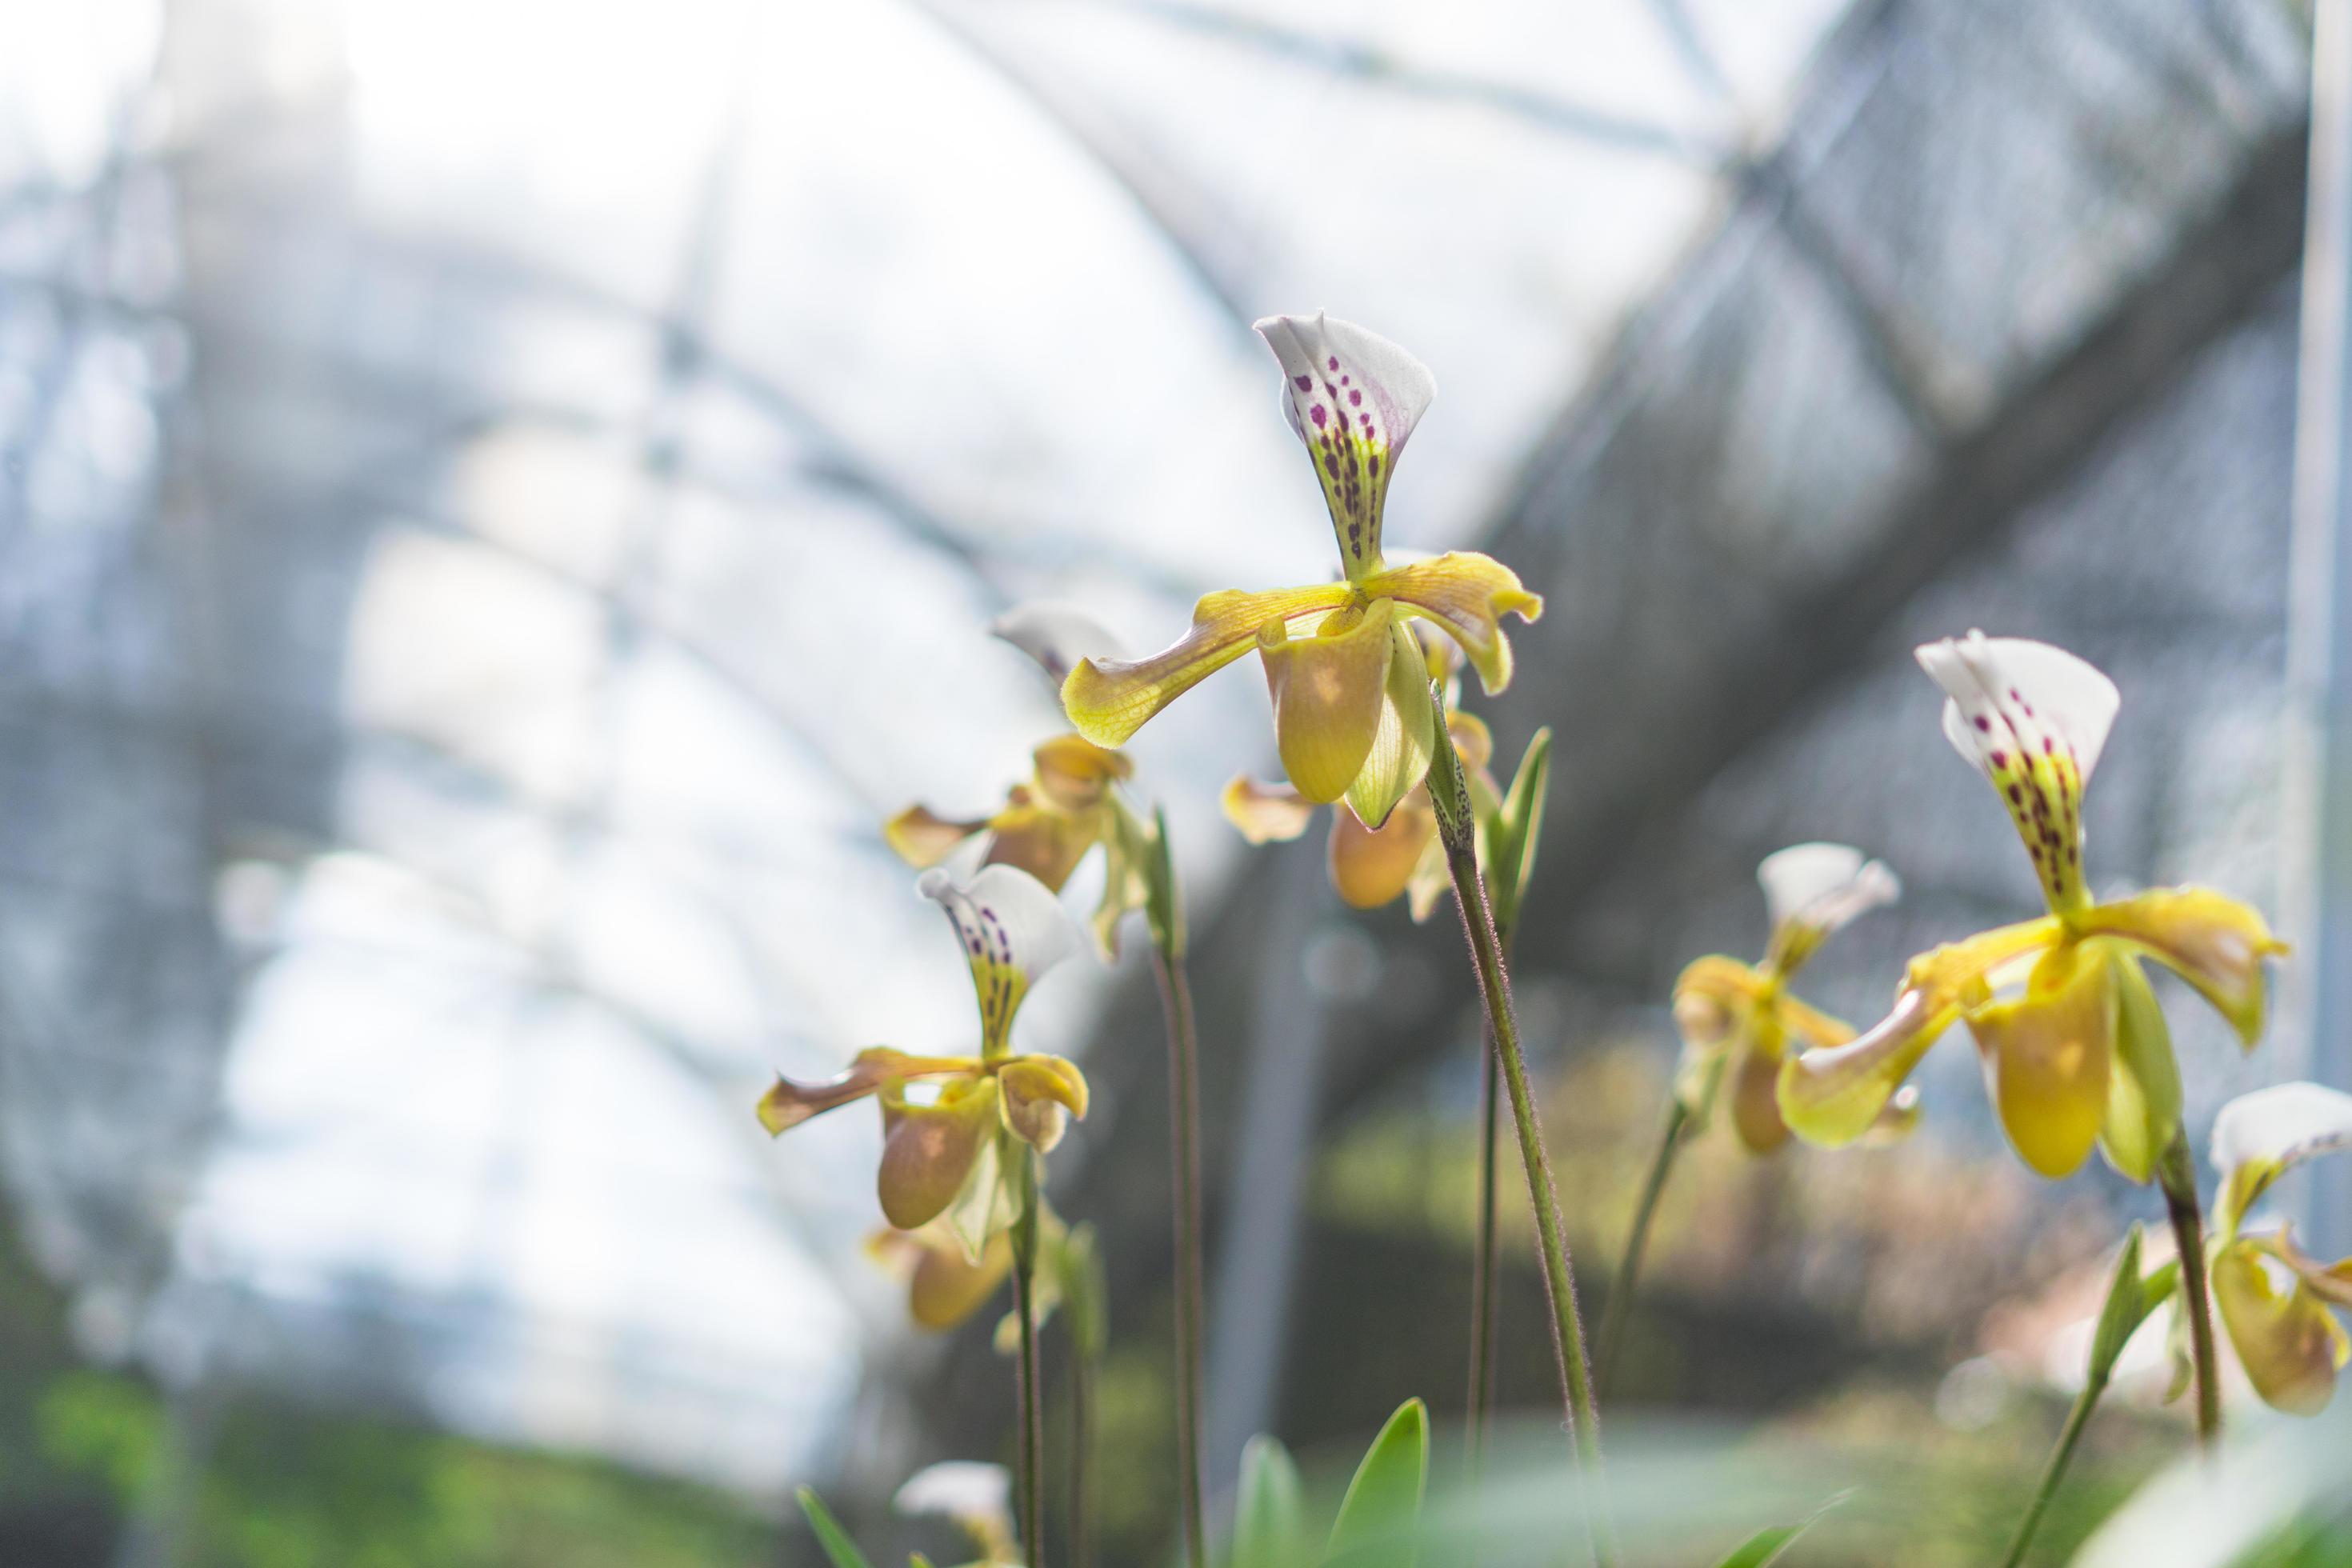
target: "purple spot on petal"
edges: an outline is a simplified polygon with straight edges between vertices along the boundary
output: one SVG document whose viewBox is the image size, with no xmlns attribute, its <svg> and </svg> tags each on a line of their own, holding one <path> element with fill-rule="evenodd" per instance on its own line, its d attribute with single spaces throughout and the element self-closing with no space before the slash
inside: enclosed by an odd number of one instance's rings
<svg viewBox="0 0 2352 1568">
<path fill-rule="evenodd" d="M 1381 458 L 1379 454 L 1375 453 L 1369 457 L 1369 472 L 1372 477 L 1377 478 L 1380 470 Z"/>
<path fill-rule="evenodd" d="M 1337 372 L 1339 367 L 1339 363 L 1335 356 L 1328 358 L 1328 366 L 1330 371 Z"/>
<path fill-rule="evenodd" d="M 1313 383 L 1311 377 L 1306 374 L 1301 374 L 1293 378 L 1296 385 L 1302 391 L 1311 390 Z"/>
<path fill-rule="evenodd" d="M 1989 732 L 1990 726 L 1989 718 L 1979 715 L 1974 719 L 1975 727 L 1980 731 Z"/>
<path fill-rule="evenodd" d="M 1349 393 L 1349 398 L 1351 405 L 1360 405 L 1362 399 L 1362 395 L 1360 389 L 1351 389 Z"/>
<path fill-rule="evenodd" d="M 1312 406 L 1310 416 L 1315 424 L 1319 427 L 1325 425 L 1327 421 L 1327 411 L 1323 405 L 1318 404 Z"/>
<path fill-rule="evenodd" d="M 2007 753 L 2000 750 L 1996 750 L 1990 753 L 1990 763 L 1996 769 L 2005 768 L 2008 764 Z"/>
<path fill-rule="evenodd" d="M 2043 743 L 2043 750 L 2045 754 L 2051 754 L 2056 750 L 2054 738 L 2045 736 Z"/>
</svg>

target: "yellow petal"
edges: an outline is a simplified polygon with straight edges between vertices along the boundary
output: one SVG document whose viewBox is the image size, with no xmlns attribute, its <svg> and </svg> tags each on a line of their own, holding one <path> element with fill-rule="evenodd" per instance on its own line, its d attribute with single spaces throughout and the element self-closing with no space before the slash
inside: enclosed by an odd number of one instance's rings
<svg viewBox="0 0 2352 1568">
<path fill-rule="evenodd" d="M 1318 312 L 1313 316 L 1271 316 L 1254 323 L 1281 363 L 1284 374 L 1283 406 L 1286 419 L 1307 446 L 1324 491 L 1347 574 L 1353 580 L 1380 568 L 1383 500 L 1393 464 L 1436 389 L 1428 369 L 1403 349 L 1368 330 Z"/>
<path fill-rule="evenodd" d="M 1921 1116 L 1921 1096 L 1916 1085 L 1905 1085 L 1884 1107 L 1860 1142 L 1866 1148 L 1886 1147 L 1904 1141 L 1915 1131 Z"/>
<path fill-rule="evenodd" d="M 879 1091 L 887 1082 L 969 1071 L 978 1064 L 970 1058 L 915 1057 L 883 1047 L 859 1052 L 845 1073 L 821 1084 L 802 1085 L 782 1077 L 760 1100 L 757 1111 L 763 1127 L 776 1135 L 816 1115 Z"/>
<path fill-rule="evenodd" d="M 1391 604 L 1383 599 L 1360 613 L 1350 610 L 1329 616 L 1314 634 L 1292 639 L 1279 620 L 1269 621 L 1258 643 L 1273 702 L 1278 747 L 1289 781 L 1308 800 L 1326 804 L 1345 795 L 1370 752 L 1381 726 L 1386 679 L 1393 648 Z"/>
<path fill-rule="evenodd" d="M 1831 1048 L 1850 1043 L 1856 1036 L 1853 1027 L 1843 1021 L 1812 1007 L 1795 997 L 1783 993 L 1779 998 L 1777 1009 L 1783 1030 L 1808 1048 Z"/>
<path fill-rule="evenodd" d="M 961 1244 L 936 1222 L 919 1232 L 880 1231 L 867 1239 L 868 1253 L 903 1276 L 908 1285 L 910 1314 L 919 1328 L 940 1332 L 959 1325 L 985 1305 L 1009 1274 L 1013 1259 L 1010 1234 L 1000 1232 L 990 1237 L 977 1263 L 966 1257 Z"/>
<path fill-rule="evenodd" d="M 2336 1373 L 2352 1352 L 2344 1330 L 2325 1305 L 2298 1281 L 2283 1291 L 2266 1269 L 2262 1242 L 2247 1237 L 2226 1245 L 2214 1257 L 2210 1273 L 2215 1306 L 2239 1359 L 2260 1396 L 2274 1408 L 2294 1415 L 2313 1415 L 2324 1409 L 2332 1395 Z"/>
<path fill-rule="evenodd" d="M 1392 625 L 1391 650 L 1378 723 L 1371 746 L 1346 793 L 1347 804 L 1361 822 L 1377 829 L 1384 826 L 1399 803 L 1426 780 L 1432 760 L 1436 716 L 1433 698 L 1412 638 L 1401 625 Z"/>
<path fill-rule="evenodd" d="M 1025 805 L 1008 809 L 990 821 L 991 839 L 983 864 L 1010 866 L 1028 873 L 1050 889 L 1058 892 L 1097 838 L 1100 809 L 1079 816 L 1048 805 Z"/>
<path fill-rule="evenodd" d="M 1000 1070 L 1003 1120 L 1008 1128 L 1044 1153 L 1059 1142 L 1070 1118 L 1085 1119 L 1089 1098 L 1086 1080 L 1075 1064 L 1055 1056 L 1029 1056 L 1008 1061 Z"/>
<path fill-rule="evenodd" d="M 1133 762 L 1121 752 L 1098 746 L 1075 732 L 1056 737 L 1038 746 L 1032 754 L 1038 788 L 1050 803 L 1073 812 L 1081 812 L 1099 803 L 1112 781 L 1125 781 L 1132 776 Z"/>
<path fill-rule="evenodd" d="M 927 1105 L 908 1102 L 901 1087 L 892 1086 L 882 1092 L 886 1142 L 877 1177 L 877 1189 L 885 1216 L 898 1229 L 916 1229 L 942 1214 L 961 1191 L 983 1143 L 997 1121 L 998 1088 L 992 1078 L 965 1077 L 943 1082 L 937 1100 Z"/>
<path fill-rule="evenodd" d="M 2180 1126 L 2181 1086 L 2167 1023 L 2137 955 L 2117 945 L 2104 942 L 2116 993 L 2114 1052 L 2100 1145 L 2110 1163 L 2130 1180 L 2145 1184 L 2152 1178 L 2157 1161 Z"/>
<path fill-rule="evenodd" d="M 1086 739 L 1104 746 L 1119 746 L 1177 696 L 1253 647 L 1261 628 L 1273 620 L 1292 627 L 1349 604 L 1354 593 L 1343 583 L 1256 593 L 1228 591 L 1209 595 L 1197 603 L 1188 634 L 1167 650 L 1140 660 L 1081 659 L 1064 682 L 1060 692 L 1069 721 Z"/>
<path fill-rule="evenodd" d="M 2053 950 L 2035 967 L 2023 996 L 1975 1008 L 1967 1016 L 1982 1055 L 1989 1089 L 2013 1148 L 2032 1169 L 2053 1179 L 2070 1174 L 2086 1159 L 2105 1120 L 2116 1006 L 2115 982 L 2103 952 L 2071 944 Z"/>
<path fill-rule="evenodd" d="M 1334 887 L 1348 904 L 1360 910 L 1383 907 L 1406 891 L 1436 833 L 1436 816 L 1424 791 L 1407 799 L 1381 829 L 1367 828 L 1349 808 L 1335 808 L 1328 849 L 1329 874 Z"/>
<path fill-rule="evenodd" d="M 1777 1082 L 1780 1068 L 1780 1051 L 1750 1049 L 1740 1052 L 1735 1068 L 1732 1100 L 1732 1123 L 1739 1141 L 1751 1153 L 1770 1154 L 1787 1142 L 1790 1130 L 1780 1112 L 1777 1097 Z"/>
<path fill-rule="evenodd" d="M 1432 617 L 1455 638 L 1478 673 L 1485 691 L 1497 694 L 1508 685 L 1512 669 L 1511 649 L 1500 626 L 1501 616 L 1515 613 L 1529 623 L 1539 618 L 1544 605 L 1540 597 L 1527 591 L 1514 573 L 1488 556 L 1475 552 L 1455 552 L 1382 571 L 1361 581 L 1367 597 L 1393 597 L 1411 613 Z"/>
<path fill-rule="evenodd" d="M 940 817 L 924 805 L 911 805 L 885 823 L 883 830 L 887 844 L 904 860 L 917 868 L 926 868 L 943 861 L 964 839 L 986 826 L 986 820 L 955 820 Z"/>
<path fill-rule="evenodd" d="M 1948 1002 L 1939 1005 L 1926 990 L 1906 990 L 1886 1019 L 1844 1046 L 1794 1054 L 1785 1058 L 1779 1076 L 1778 1097 L 1781 1115 L 1794 1132 L 1808 1142 L 1836 1148 L 1867 1134 L 1916 1064 L 1954 1018 L 1958 1008 Z"/>
<path fill-rule="evenodd" d="M 2317 1296 L 2339 1308 L 2352 1309 L 2352 1258 L 2342 1259 L 2332 1265 L 2324 1264 L 2304 1253 L 2294 1243 L 2290 1231 L 2283 1226 L 2274 1238 L 2274 1252 L 2299 1278 L 2305 1286 Z"/>
<path fill-rule="evenodd" d="M 1724 955 L 1706 955 L 1690 963 L 1677 978 L 1673 994 L 1673 1011 L 1676 1026 L 1685 1046 L 1696 1051 L 1708 1051 L 1726 1045 L 1745 1021 L 1753 1005 L 1769 992 L 1769 983 L 1750 966 Z"/>
<path fill-rule="evenodd" d="M 1295 839 L 1306 830 L 1317 807 L 1287 784 L 1263 784 L 1244 775 L 1236 775 L 1223 791 L 1219 801 L 1226 817 L 1252 846 Z"/>
<path fill-rule="evenodd" d="M 2286 953 L 2288 948 L 2273 935 L 2260 914 L 2245 904 L 2206 888 L 2154 889 L 2131 898 L 2095 906 L 2076 917 L 2075 928 L 2084 932 L 2113 935 L 2131 943 L 2186 978 L 2231 1025 L 2249 1049 L 2262 1037 L 2265 1002 L 2263 960 Z"/>
</svg>

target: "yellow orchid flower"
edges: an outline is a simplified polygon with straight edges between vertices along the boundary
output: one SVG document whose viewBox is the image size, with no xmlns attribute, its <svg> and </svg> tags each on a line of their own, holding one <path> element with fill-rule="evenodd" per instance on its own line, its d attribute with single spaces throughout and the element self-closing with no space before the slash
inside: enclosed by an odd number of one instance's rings
<svg viewBox="0 0 2352 1568">
<path fill-rule="evenodd" d="M 2223 1183 L 2208 1263 L 2216 1310 L 2250 1382 L 2265 1403 L 2290 1415 L 2315 1415 L 2330 1402 L 2338 1371 L 2352 1358 L 2352 1339 L 2330 1309 L 2352 1310 L 2352 1258 L 2326 1265 L 2301 1252 L 2285 1228 L 2248 1228 L 2247 1210 L 2282 1173 L 2305 1160 L 2352 1148 L 2352 1095 L 2309 1082 L 2291 1082 L 2248 1093 L 2227 1104 L 2215 1119 L 2210 1158 Z"/>
<path fill-rule="evenodd" d="M 2146 1183 L 2179 1127 L 2180 1085 L 2166 1024 L 2141 965 L 2150 958 L 2179 973 L 2229 1020 L 2248 1049 L 2261 1037 L 2265 1001 L 2264 959 L 2285 952 L 2253 909 L 2214 891 L 2192 887 L 2155 889 L 2102 903 L 2091 900 L 2084 876 L 2082 798 L 2120 703 L 2114 683 L 2087 662 L 2047 644 L 1971 634 L 1919 647 L 1917 659 L 1945 693 L 1945 734 L 1999 791 L 2040 875 L 2050 913 L 1936 949 L 1911 961 L 1890 1016 L 1849 1045 L 1789 1058 L 1779 1078 L 1779 1106 L 1790 1127 L 1807 1141 L 1836 1146 L 1861 1136 L 1931 1044 L 1956 1020 L 1967 1021 L 1977 1041 L 1991 1096 L 2011 1144 L 2029 1166 L 2051 1178 L 2073 1173 L 2097 1145 L 2120 1173 Z"/>
<path fill-rule="evenodd" d="M 903 1515 L 942 1517 L 958 1525 L 970 1538 L 982 1555 L 964 1568 L 1013 1568 L 1024 1561 L 1015 1539 L 1010 1473 L 1002 1466 L 973 1461 L 942 1461 L 921 1469 L 902 1485 L 893 1500 L 894 1510 Z"/>
<path fill-rule="evenodd" d="M 1060 1141 L 1069 1119 L 1087 1113 L 1087 1083 L 1075 1064 L 1055 1056 L 1013 1054 L 1008 1040 L 1013 1017 L 1034 980 L 1077 948 L 1081 939 L 1055 895 L 1026 870 L 997 864 L 961 882 L 937 867 L 919 879 L 919 889 L 945 909 L 965 951 L 980 1006 L 982 1041 L 977 1057 L 921 1057 L 881 1047 L 859 1052 L 845 1073 L 824 1084 L 803 1085 L 781 1077 L 758 1103 L 761 1122 L 776 1136 L 818 1114 L 870 1096 L 881 1103 L 885 1137 L 877 1185 L 885 1217 L 898 1229 L 912 1232 L 942 1218 L 971 1260 L 982 1260 L 990 1240 L 1015 1219 L 1013 1197 L 997 1155 L 1001 1131 L 1045 1153 Z"/>
<path fill-rule="evenodd" d="M 1368 827 L 1347 805 L 1334 804 L 1328 847 L 1329 878 L 1344 901 L 1357 909 L 1381 908 L 1406 895 L 1412 920 L 1423 922 L 1451 885 L 1434 808 L 1423 783 L 1410 790 L 1382 826 Z M 1481 831 L 1501 807 L 1502 796 L 1488 769 L 1493 751 L 1492 733 L 1477 716 L 1458 710 L 1460 651 L 1450 637 L 1415 626 L 1410 635 L 1445 704 L 1449 730 L 1460 755 Z M 1252 846 L 1297 838 L 1308 827 L 1318 805 L 1290 785 L 1263 784 L 1244 774 L 1234 776 L 1220 796 L 1225 816 Z"/>
<path fill-rule="evenodd" d="M 1754 1154 L 1770 1153 L 1786 1142 L 1790 1132 L 1777 1104 L 1776 1081 L 1792 1042 L 1801 1049 L 1843 1047 L 1855 1037 L 1852 1026 L 1805 1004 L 1788 992 L 1788 982 L 1831 934 L 1867 910 L 1895 901 L 1901 884 L 1889 868 L 1846 845 L 1808 842 L 1778 851 L 1759 863 L 1757 875 L 1766 897 L 1771 932 L 1764 958 L 1753 966 L 1725 955 L 1702 956 L 1685 967 L 1674 988 L 1673 1013 L 1685 1049 L 1675 1092 L 1694 1121 L 1707 1116 L 1725 1079 L 1731 1083 L 1731 1123 L 1742 1144 Z M 1892 1098 L 1874 1123 L 1878 1136 L 1899 1136 L 1916 1119 L 1917 1091 L 1908 1089 Z"/>
<path fill-rule="evenodd" d="M 1010 789 L 1004 805 L 990 816 L 967 819 L 944 818 L 921 804 L 907 807 L 884 825 L 885 840 L 904 860 L 919 868 L 935 867 L 976 836 L 987 835 L 982 864 L 1016 866 L 1058 894 L 1087 855 L 1099 845 L 1105 852 L 1105 887 L 1089 923 L 1098 947 L 1107 956 L 1118 956 L 1118 927 L 1127 911 L 1144 908 L 1150 895 L 1148 873 L 1152 831 L 1124 799 L 1118 786 L 1132 776 L 1132 762 L 1124 753 L 1097 746 L 1077 734 L 1064 734 L 1034 748 L 1032 781 Z"/>
<path fill-rule="evenodd" d="M 1426 619 L 1457 642 L 1490 694 L 1508 685 L 1512 657 L 1500 618 L 1513 612 L 1532 622 L 1543 605 L 1507 568 L 1482 554 L 1460 552 L 1392 565 L 1381 551 L 1384 497 L 1395 462 L 1435 392 L 1431 373 L 1403 349 L 1358 326 L 1320 315 L 1265 318 L 1255 324 L 1283 368 L 1283 411 L 1312 458 L 1334 526 L 1344 576 L 1337 583 L 1263 592 L 1216 592 L 1198 602 L 1188 634 L 1161 653 L 1139 660 L 1080 658 L 1062 686 L 1063 703 L 1076 730 L 1099 745 L 1121 746 L 1152 716 L 1201 680 L 1254 648 L 1259 653 L 1273 700 L 1278 749 L 1291 784 L 1306 800 L 1320 805 L 1347 797 L 1360 823 L 1376 830 L 1427 773 L 1433 726 L 1423 668 L 1404 628 L 1412 618 Z"/>
</svg>

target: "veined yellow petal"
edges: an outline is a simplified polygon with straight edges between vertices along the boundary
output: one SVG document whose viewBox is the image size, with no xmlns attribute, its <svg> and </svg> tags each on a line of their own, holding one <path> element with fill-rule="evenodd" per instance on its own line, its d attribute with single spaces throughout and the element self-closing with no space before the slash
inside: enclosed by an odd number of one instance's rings
<svg viewBox="0 0 2352 1568">
<path fill-rule="evenodd" d="M 886 842 L 905 862 L 919 869 L 935 866 L 947 858 L 961 843 L 987 826 L 986 819 L 956 820 L 940 817 L 923 805 L 916 804 L 886 821 L 883 830 Z"/>
<path fill-rule="evenodd" d="M 1334 887 L 1348 904 L 1360 910 L 1383 907 L 1406 891 L 1436 833 L 1436 816 L 1424 791 L 1408 798 L 1391 815 L 1386 825 L 1377 830 L 1365 826 L 1350 808 L 1335 808 L 1328 847 L 1328 870 Z"/>
<path fill-rule="evenodd" d="M 1083 1121 L 1088 1105 L 1087 1083 L 1076 1065 L 1064 1058 L 1048 1056 L 1026 1056 L 1008 1061 L 999 1069 L 1003 1122 L 1015 1134 L 1042 1152 L 1048 1152 L 1060 1142 L 1071 1116 Z"/>
<path fill-rule="evenodd" d="M 2096 1141 L 2106 1113 L 2116 1006 L 2115 982 L 2103 952 L 2069 943 L 2052 950 L 2036 966 L 2021 997 L 1980 1005 L 1965 1015 L 1979 1046 L 1990 1093 L 2014 1149 L 2030 1167 L 2047 1177 L 2063 1177 L 2079 1168 Z"/>
<path fill-rule="evenodd" d="M 1919 989 L 1906 990 L 1886 1019 L 1844 1046 L 1790 1055 L 1782 1062 L 1777 1087 L 1780 1112 L 1793 1132 L 1809 1142 L 1833 1147 L 1848 1144 L 1868 1132 L 1918 1060 L 1955 1018 L 1957 1006 Z"/>
<path fill-rule="evenodd" d="M 1099 804 L 1113 781 L 1125 781 L 1133 775 L 1133 761 L 1119 752 L 1096 745 L 1078 733 L 1060 735 L 1041 744 L 1032 752 L 1037 787 L 1049 803 L 1073 812 L 1081 812 Z"/>
<path fill-rule="evenodd" d="M 997 1121 L 998 1087 L 992 1078 L 975 1076 L 947 1079 L 935 1101 L 925 1105 L 908 1101 L 901 1086 L 894 1084 L 881 1092 L 885 1127 L 884 1151 L 877 1176 L 877 1190 L 886 1218 L 897 1228 L 913 1230 L 943 1214 L 963 1188 L 982 1145 Z"/>
<path fill-rule="evenodd" d="M 1272 316 L 1254 323 L 1281 363 L 1285 378 L 1282 406 L 1288 423 L 1306 444 L 1324 491 L 1347 574 L 1352 581 L 1380 568 L 1383 500 L 1395 460 L 1435 393 L 1434 380 L 1424 365 L 1401 347 L 1365 329 L 1319 313 L 1313 316 Z"/>
<path fill-rule="evenodd" d="M 973 1058 L 916 1057 L 884 1047 L 860 1051 L 845 1072 L 821 1084 L 802 1085 L 781 1076 L 757 1104 L 760 1120 L 772 1135 L 778 1135 L 811 1117 L 876 1093 L 891 1082 L 970 1072 L 980 1064 Z"/>
<path fill-rule="evenodd" d="M 1502 616 L 1515 613 L 1529 623 L 1541 617 L 1543 599 L 1527 591 L 1513 572 L 1484 553 L 1453 551 L 1443 555 L 1387 569 L 1361 580 L 1362 592 L 1370 597 L 1392 597 L 1410 612 L 1433 618 L 1454 637 L 1479 674 L 1484 690 L 1497 694 L 1508 685 L 1512 670 L 1511 649 L 1500 625 Z"/>
<path fill-rule="evenodd" d="M 1244 775 L 1236 775 L 1221 793 L 1220 805 L 1227 818 L 1251 846 L 1296 839 L 1306 830 L 1318 806 L 1287 784 L 1263 784 Z"/>
<path fill-rule="evenodd" d="M 1426 780 L 1432 759 L 1435 714 L 1431 690 L 1412 639 L 1401 624 L 1391 624 L 1391 648 L 1373 742 L 1346 792 L 1347 805 L 1362 823 L 1376 829 L 1384 826 L 1400 802 Z"/>
<path fill-rule="evenodd" d="M 1274 620 L 1294 628 L 1349 604 L 1355 593 L 1344 583 L 1255 593 L 1227 591 L 1209 595 L 1197 603 L 1188 634 L 1171 647 L 1139 661 L 1082 658 L 1061 686 L 1062 700 L 1070 722 L 1086 739 L 1104 746 L 1120 746 L 1154 715 L 1187 689 L 1253 647 L 1261 628 Z"/>
<path fill-rule="evenodd" d="M 2249 1049 L 2262 1036 L 2265 1006 L 2263 960 L 2286 953 L 2287 946 L 2273 935 L 2260 914 L 2248 905 L 2206 888 L 2191 887 L 2156 889 L 2085 910 L 2073 922 L 2079 931 L 2119 937 L 2179 973 L 2230 1022 Z"/>
<path fill-rule="evenodd" d="M 2296 1279 L 2284 1290 L 2271 1276 L 2262 1239 L 2248 1237 L 2231 1242 L 2216 1252 L 2210 1272 L 2215 1306 L 2240 1361 L 2260 1396 L 2273 1407 L 2290 1414 L 2313 1416 L 2325 1408 L 2332 1395 L 2337 1372 L 2352 1354 L 2352 1344 L 2328 1309 Z"/>
<path fill-rule="evenodd" d="M 1331 616 L 1312 635 L 1291 639 L 1279 620 L 1270 621 L 1257 640 L 1273 702 L 1278 748 L 1289 780 L 1306 799 L 1319 803 L 1335 801 L 1347 792 L 1370 754 L 1380 730 L 1387 676 L 1393 650 L 1392 605 L 1382 599 L 1358 613 L 1350 609 Z"/>
</svg>

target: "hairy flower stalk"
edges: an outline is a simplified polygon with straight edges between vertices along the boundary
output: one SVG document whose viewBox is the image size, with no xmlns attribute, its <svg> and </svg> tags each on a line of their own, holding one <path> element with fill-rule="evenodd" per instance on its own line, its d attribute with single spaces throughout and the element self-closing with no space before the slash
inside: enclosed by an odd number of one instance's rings
<svg viewBox="0 0 2352 1568">
<path fill-rule="evenodd" d="M 1043 1537 L 1043 1403 L 1036 1341 L 1036 1268 L 1038 1253 L 1039 1202 L 1034 1159 L 1030 1150 L 1006 1136 L 1002 1159 L 1016 1163 L 1019 1173 L 1016 1184 L 1019 1215 L 1013 1229 L 1015 1311 L 1018 1322 L 1017 1399 L 1019 1405 L 1019 1492 L 1026 1568 L 1045 1568 L 1045 1557 Z"/>
<path fill-rule="evenodd" d="M 1478 870 L 1475 824 L 1461 764 L 1441 719 L 1435 727 L 1429 782 L 1450 873 L 1486 1015 L 1489 1036 L 1507 1089 L 1538 1235 L 1564 1401 L 1587 1493 L 1587 1521 L 1594 1559 L 1604 1565 L 1613 1560 L 1605 1519 L 1598 1415 L 1591 1390 L 1571 1268 L 1558 1209 L 1556 1189 L 1524 1066 L 1500 944 Z"/>
<path fill-rule="evenodd" d="M 2190 1265 L 2181 1270 L 2181 1291 L 2188 1318 L 2191 1361 L 2194 1372 L 2196 1420 L 2200 1447 L 2210 1456 L 2214 1453 L 2220 1432 L 2220 1382 L 2206 1268 Z M 2204 1228 L 2192 1163 L 2185 1135 L 2177 1133 L 2159 1159 L 2156 1176 L 2165 1197 L 2180 1258 L 2196 1261 L 2205 1257 Z"/>
</svg>

